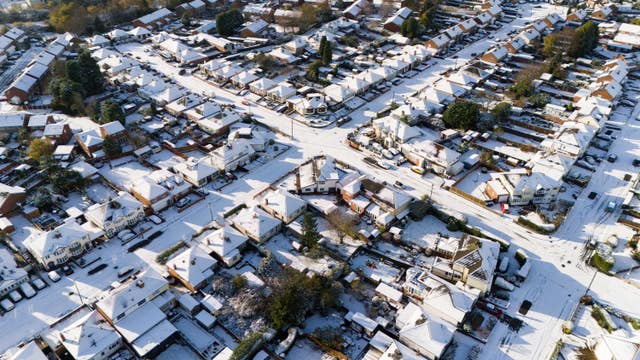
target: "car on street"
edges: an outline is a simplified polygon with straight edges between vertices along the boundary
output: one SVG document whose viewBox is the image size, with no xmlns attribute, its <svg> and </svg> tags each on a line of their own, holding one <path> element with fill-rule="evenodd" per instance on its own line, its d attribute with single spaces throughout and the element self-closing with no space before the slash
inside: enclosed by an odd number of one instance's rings
<svg viewBox="0 0 640 360">
<path fill-rule="evenodd" d="M 189 198 L 183 198 L 177 201 L 176 205 L 178 208 L 182 208 L 188 205 L 191 201 L 191 199 Z"/>
<path fill-rule="evenodd" d="M 47 275 L 52 282 L 56 282 L 60 280 L 61 278 L 59 274 L 54 270 L 53 270 L 49 272 L 48 271 Z"/>
<path fill-rule="evenodd" d="M 597 194 L 596 192 L 590 192 L 588 196 L 588 198 L 592 200 L 596 198 Z"/>
</svg>

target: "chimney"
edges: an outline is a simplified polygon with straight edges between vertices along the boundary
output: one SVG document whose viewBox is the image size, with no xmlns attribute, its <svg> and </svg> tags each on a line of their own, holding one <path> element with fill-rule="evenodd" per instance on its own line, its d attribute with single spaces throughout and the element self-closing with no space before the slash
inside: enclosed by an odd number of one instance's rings
<svg viewBox="0 0 640 360">
<path fill-rule="evenodd" d="M 60 337 L 62 341 L 65 341 L 66 339 L 63 333 L 60 333 Z"/>
<path fill-rule="evenodd" d="M 191 264 L 192 266 L 196 264 L 196 258 L 194 258 L 191 260 Z"/>
<path fill-rule="evenodd" d="M 172 269 L 177 270 L 177 266 L 174 262 L 173 267 L 174 268 Z"/>
<path fill-rule="evenodd" d="M 209 245 L 211 245 L 210 239 L 208 237 L 206 240 L 206 244 Z"/>
</svg>

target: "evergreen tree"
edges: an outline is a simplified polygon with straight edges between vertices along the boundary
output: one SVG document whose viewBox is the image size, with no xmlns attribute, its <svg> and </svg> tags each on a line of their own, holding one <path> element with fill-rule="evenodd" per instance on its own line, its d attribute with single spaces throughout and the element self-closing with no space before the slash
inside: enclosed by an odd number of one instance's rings
<svg viewBox="0 0 640 360">
<path fill-rule="evenodd" d="M 321 57 L 322 55 L 322 62 L 325 66 L 330 64 L 332 59 L 332 48 L 331 43 L 330 41 L 326 41 L 322 50 Z"/>
<path fill-rule="evenodd" d="M 311 215 L 309 212 L 306 212 L 303 217 L 302 223 L 301 225 L 302 229 L 302 233 L 300 237 L 300 240 L 303 246 L 310 248 L 314 248 L 317 244 L 320 238 L 320 234 L 317 230 L 317 223 L 315 219 Z"/>
</svg>

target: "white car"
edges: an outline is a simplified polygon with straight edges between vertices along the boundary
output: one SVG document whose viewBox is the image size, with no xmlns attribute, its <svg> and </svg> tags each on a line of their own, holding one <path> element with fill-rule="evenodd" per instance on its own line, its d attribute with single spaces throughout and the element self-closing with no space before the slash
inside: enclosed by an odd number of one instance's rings
<svg viewBox="0 0 640 360">
<path fill-rule="evenodd" d="M 20 289 L 25 296 L 25 297 L 30 298 L 34 297 L 36 295 L 36 291 L 30 284 L 25 282 L 20 285 Z"/>
<path fill-rule="evenodd" d="M 19 294 L 18 291 L 14 290 L 9 293 L 9 296 L 14 303 L 18 302 L 18 301 L 22 300 L 22 295 Z"/>
<path fill-rule="evenodd" d="M 61 278 L 59 274 L 54 270 L 52 271 L 51 271 L 47 274 L 50 280 L 54 282 L 56 282 L 60 280 Z"/>
<path fill-rule="evenodd" d="M 32 281 L 33 286 L 37 289 L 40 290 L 41 290 L 45 288 L 46 286 L 45 282 L 41 279 L 39 278 L 37 278 Z"/>
<path fill-rule="evenodd" d="M 13 303 L 8 299 L 5 299 L 0 302 L 0 305 L 5 312 L 11 311 L 15 307 Z"/>
<path fill-rule="evenodd" d="M 155 224 L 157 225 L 162 223 L 162 219 L 156 215 L 151 215 L 150 217 L 149 215 L 149 220 Z"/>
<path fill-rule="evenodd" d="M 117 237 L 122 240 L 124 240 L 124 238 L 128 237 L 133 234 L 130 229 L 125 229 L 121 231 L 117 234 Z"/>
</svg>

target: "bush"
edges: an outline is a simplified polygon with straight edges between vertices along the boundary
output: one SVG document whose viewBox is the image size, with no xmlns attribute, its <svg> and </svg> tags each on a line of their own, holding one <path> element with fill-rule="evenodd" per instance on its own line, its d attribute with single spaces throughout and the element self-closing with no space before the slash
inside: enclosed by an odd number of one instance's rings
<svg viewBox="0 0 640 360">
<path fill-rule="evenodd" d="M 334 350 L 341 351 L 344 342 L 343 333 L 340 328 L 326 327 L 316 329 L 313 333 L 313 337 L 319 342 L 323 345 Z"/>
<path fill-rule="evenodd" d="M 179 241 L 179 242 L 161 252 L 156 258 L 156 262 L 160 264 L 164 265 L 171 255 L 172 255 L 177 252 L 184 247 L 186 247 L 186 245 L 183 241 Z"/>
<path fill-rule="evenodd" d="M 638 320 L 639 319 L 635 319 L 631 321 L 630 324 L 634 330 L 640 330 L 640 324 Z"/>
<path fill-rule="evenodd" d="M 236 291 L 237 291 L 243 288 L 247 285 L 247 281 L 245 277 L 244 278 L 241 274 L 237 274 L 233 277 L 232 282 L 232 284 Z"/>
<path fill-rule="evenodd" d="M 257 349 L 259 344 L 263 340 L 263 335 L 260 331 L 247 337 L 240 342 L 234 350 L 229 360 L 239 360 L 249 358 L 252 354 Z"/>
<path fill-rule="evenodd" d="M 595 267 L 599 270 L 605 273 L 608 273 L 614 265 L 613 262 L 609 262 L 604 259 L 596 252 L 595 252 L 592 258 L 592 262 Z"/>
<path fill-rule="evenodd" d="M 443 119 L 447 128 L 455 128 L 465 130 L 473 129 L 476 127 L 480 114 L 480 107 L 477 103 L 466 101 L 456 101 L 448 106 L 443 115 Z"/>
<path fill-rule="evenodd" d="M 606 330 L 610 333 L 614 330 L 613 327 L 608 321 L 604 314 L 602 309 L 598 306 L 594 306 L 593 305 L 591 314 L 598 324 L 598 325 Z"/>
<path fill-rule="evenodd" d="M 540 234 L 550 234 L 551 232 L 538 225 L 527 219 L 521 216 L 515 221 L 519 224 L 524 227 L 536 232 Z"/>
</svg>

